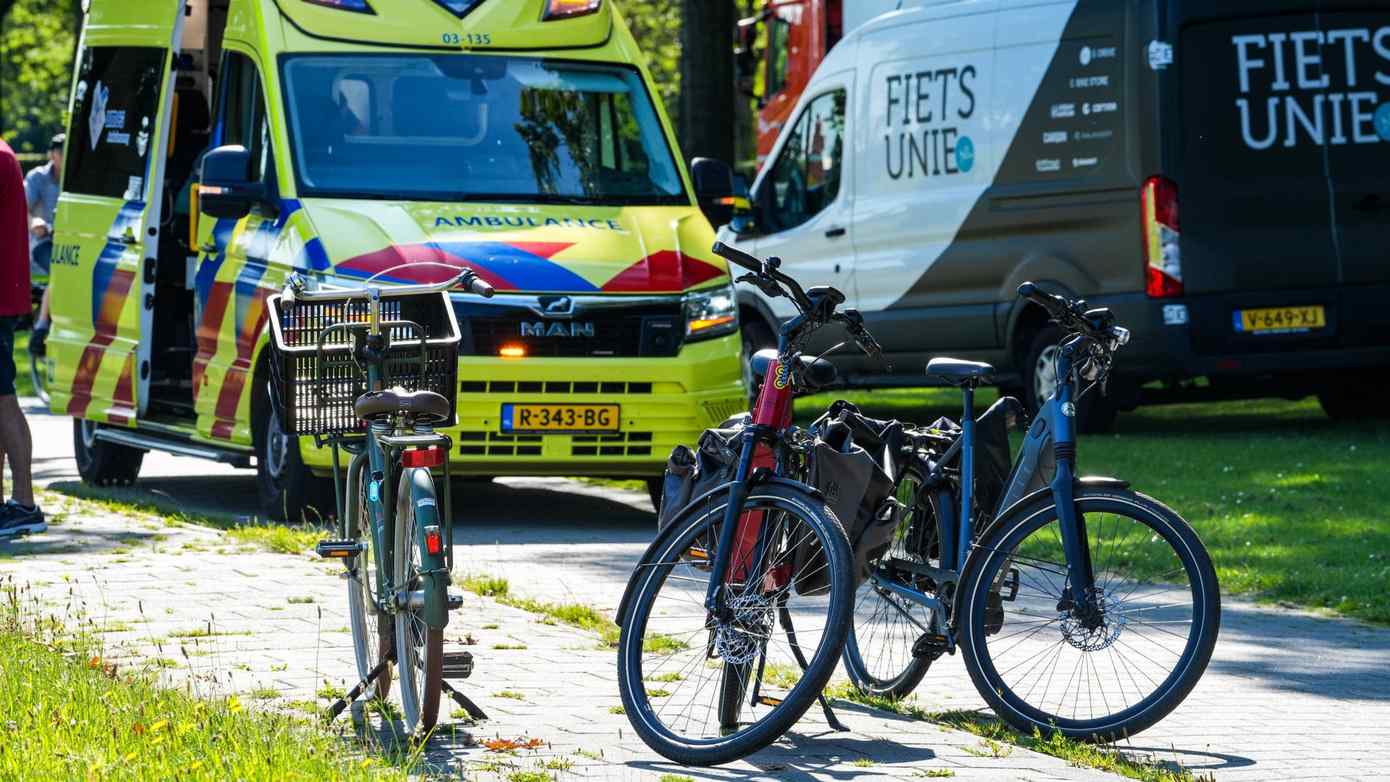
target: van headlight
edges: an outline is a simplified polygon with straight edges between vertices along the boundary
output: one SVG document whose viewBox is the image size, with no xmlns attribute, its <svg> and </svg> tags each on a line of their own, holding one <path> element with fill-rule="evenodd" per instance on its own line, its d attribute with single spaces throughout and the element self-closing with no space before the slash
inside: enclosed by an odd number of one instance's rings
<svg viewBox="0 0 1390 782">
<path fill-rule="evenodd" d="M 686 322 L 686 341 L 694 341 L 711 338 L 735 332 L 738 327 L 738 316 L 735 289 L 731 285 L 687 294 L 684 299 L 684 310 Z"/>
</svg>

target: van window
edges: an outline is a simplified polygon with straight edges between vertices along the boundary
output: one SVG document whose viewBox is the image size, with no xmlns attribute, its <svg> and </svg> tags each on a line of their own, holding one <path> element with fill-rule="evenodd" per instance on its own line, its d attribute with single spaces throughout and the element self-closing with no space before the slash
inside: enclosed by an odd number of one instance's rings
<svg viewBox="0 0 1390 782">
<path fill-rule="evenodd" d="M 64 189 L 68 192 L 134 201 L 143 200 L 152 138 L 156 126 L 167 54 L 165 49 L 149 47 L 89 47 L 83 52 L 79 67 L 65 170 Z"/>
<path fill-rule="evenodd" d="M 550 62 L 534 58 L 462 55 L 352 55 L 302 55 L 286 59 L 283 69 L 297 174 L 303 194 L 335 197 L 576 203 L 599 205 L 689 203 L 663 129 L 638 71 L 624 67 Z"/>
<path fill-rule="evenodd" d="M 765 209 L 763 217 L 769 230 L 778 231 L 790 229 L 807 221 L 835 201 L 840 188 L 844 141 L 846 94 L 842 88 L 819 96 L 808 105 L 797 120 L 764 186 L 770 188 L 771 209 Z"/>
<path fill-rule="evenodd" d="M 260 174 L 263 180 L 266 170 L 268 140 L 268 126 L 262 89 L 256 64 L 251 58 L 236 52 L 228 52 L 224 65 L 221 144 L 244 146 L 251 154 L 251 170 Z"/>
</svg>

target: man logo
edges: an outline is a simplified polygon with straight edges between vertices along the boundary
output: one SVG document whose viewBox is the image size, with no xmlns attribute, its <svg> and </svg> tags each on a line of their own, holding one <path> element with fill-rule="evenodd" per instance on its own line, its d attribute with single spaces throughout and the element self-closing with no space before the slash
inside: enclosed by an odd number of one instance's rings
<svg viewBox="0 0 1390 782">
<path fill-rule="evenodd" d="M 556 297 L 544 297 L 539 300 L 541 306 L 542 314 L 551 317 L 573 315 L 574 304 L 572 299 L 567 296 L 558 296 Z"/>
<path fill-rule="evenodd" d="M 572 338 L 594 338 L 596 334 L 595 325 L 591 322 L 553 322 L 548 324 L 544 322 L 536 322 L 532 323 L 522 322 L 520 326 L 521 337 Z"/>
</svg>

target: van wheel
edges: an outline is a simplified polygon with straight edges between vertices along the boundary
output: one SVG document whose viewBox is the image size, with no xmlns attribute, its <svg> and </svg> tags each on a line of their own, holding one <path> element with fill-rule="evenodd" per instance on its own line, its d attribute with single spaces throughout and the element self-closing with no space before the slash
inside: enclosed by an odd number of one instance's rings
<svg viewBox="0 0 1390 782">
<path fill-rule="evenodd" d="M 1055 390 L 1058 380 L 1055 369 L 1061 341 L 1065 338 L 1065 333 L 1055 326 L 1048 326 L 1037 333 L 1031 342 L 1023 367 L 1024 382 L 1023 399 L 1031 415 L 1035 415 Z M 1103 395 L 1098 387 L 1090 390 L 1077 404 L 1077 429 L 1083 433 L 1104 433 L 1112 430 L 1119 410 L 1113 397 Z"/>
<path fill-rule="evenodd" d="M 73 425 L 74 455 L 79 474 L 84 483 L 94 486 L 127 485 L 133 484 L 138 477 L 145 451 L 96 439 L 98 424 L 89 420 L 74 419 Z"/>
<path fill-rule="evenodd" d="M 291 523 L 308 522 L 318 523 L 336 516 L 336 502 L 332 480 L 316 477 L 301 459 L 299 439 L 283 430 L 279 416 L 272 412 L 267 390 L 258 393 L 253 403 L 253 442 L 255 450 L 259 502 L 265 514 L 272 520 Z"/>
<path fill-rule="evenodd" d="M 1320 405 L 1329 418 L 1336 421 L 1370 420 L 1384 420 L 1390 417 L 1390 408 L 1386 408 L 1379 397 L 1390 378 L 1390 370 L 1382 369 L 1339 373 L 1333 376 L 1336 380 L 1321 388 L 1318 394 Z"/>
<path fill-rule="evenodd" d="M 647 490 L 654 510 L 659 513 L 661 509 L 661 504 L 664 493 L 665 478 L 661 478 L 652 478 L 646 479 Z"/>
<path fill-rule="evenodd" d="M 742 350 L 742 374 L 745 390 L 748 397 L 750 411 L 756 401 L 758 390 L 751 366 L 752 356 L 760 350 L 777 346 L 777 338 L 761 319 L 747 318 L 741 324 Z"/>
</svg>

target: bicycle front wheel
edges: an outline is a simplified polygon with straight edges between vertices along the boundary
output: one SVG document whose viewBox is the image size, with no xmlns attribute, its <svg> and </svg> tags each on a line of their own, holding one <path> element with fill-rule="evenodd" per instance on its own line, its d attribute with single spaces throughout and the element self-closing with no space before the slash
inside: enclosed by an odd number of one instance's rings
<svg viewBox="0 0 1390 782">
<path fill-rule="evenodd" d="M 436 724 L 443 681 L 443 630 L 426 624 L 421 604 L 413 606 L 408 599 L 405 605 L 399 606 L 394 620 L 403 717 L 407 728 L 412 734 L 429 732 Z M 421 594 L 428 588 L 422 575 L 425 569 L 417 531 L 419 523 L 411 489 L 416 470 L 408 469 L 402 472 L 397 498 L 393 557 L 394 561 L 393 582 L 396 589 L 406 595 Z M 428 480 L 428 469 L 419 468 Z"/>
<path fill-rule="evenodd" d="M 1176 513 L 1152 498 L 1126 490 L 1081 486 L 1074 501 L 1089 548 L 1095 585 L 1091 601 L 1077 601 L 1070 584 L 1056 507 L 1050 495 L 1005 516 L 983 534 L 962 579 L 963 601 L 958 636 L 965 664 L 979 692 L 1002 719 L 1027 735 L 1035 730 L 1091 741 L 1111 741 L 1136 734 L 1164 717 L 1181 703 L 1205 670 L 1217 637 L 1220 619 L 1219 586 L 1209 556 L 1192 528 Z"/>
<path fill-rule="evenodd" d="M 619 684 L 625 710 L 636 732 L 651 749 L 678 763 L 709 766 L 743 757 L 772 743 L 796 722 L 821 692 L 836 666 L 847 633 L 853 592 L 851 555 L 845 532 L 825 504 L 797 486 L 755 485 L 743 507 L 743 524 L 759 523 L 761 555 L 729 564 L 735 578 L 723 580 L 725 616 L 711 617 L 704 605 L 729 492 L 721 492 L 683 512 L 652 544 L 635 570 L 629 586 L 629 606 L 619 643 Z"/>
</svg>

